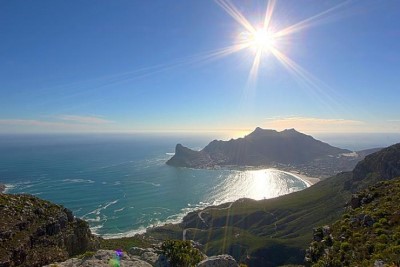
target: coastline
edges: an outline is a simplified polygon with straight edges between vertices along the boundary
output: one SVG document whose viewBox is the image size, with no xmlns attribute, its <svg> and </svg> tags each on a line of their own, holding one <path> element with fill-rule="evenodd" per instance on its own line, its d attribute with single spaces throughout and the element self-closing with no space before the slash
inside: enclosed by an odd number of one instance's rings
<svg viewBox="0 0 400 267">
<path fill-rule="evenodd" d="M 0 193 L 5 193 L 6 189 L 6 185 L 4 184 L 0 184 Z"/>
<path fill-rule="evenodd" d="M 321 179 L 316 177 L 311 177 L 301 173 L 300 172 L 290 171 L 281 170 L 276 168 L 268 168 L 270 169 L 282 172 L 287 174 L 293 176 L 302 181 L 309 187 L 321 181 Z"/>
<path fill-rule="evenodd" d="M 129 231 L 126 233 L 112 234 L 108 234 L 101 236 L 102 238 L 107 239 L 131 238 L 137 235 L 141 235 L 146 234 L 147 230 L 165 226 L 171 224 L 177 224 L 181 223 L 183 219 L 188 213 L 193 212 L 200 212 L 205 209 L 215 206 L 216 205 L 207 205 L 207 206 L 191 210 L 191 211 L 185 214 L 180 214 L 179 218 L 176 218 L 172 220 L 164 222 L 160 222 L 159 224 L 155 224 L 151 226 L 135 230 Z M 307 188 L 321 181 L 321 179 L 316 177 L 311 177 L 300 173 L 287 171 L 269 167 L 264 169 L 275 170 L 293 176 L 298 179 L 302 181 L 306 184 Z M 219 205 L 236 202 L 235 201 L 221 203 L 217 204 Z"/>
<path fill-rule="evenodd" d="M 307 187 L 309 187 L 321 181 L 321 179 L 316 177 L 310 177 L 300 173 L 286 172 L 287 173 L 296 177 L 301 180 L 307 184 Z"/>
<path fill-rule="evenodd" d="M 132 237 L 136 235 L 141 235 L 146 233 L 148 229 L 152 229 L 169 224 L 177 224 L 181 223 L 184 217 L 189 213 L 195 211 L 200 211 L 207 208 L 215 206 L 211 204 L 206 206 L 194 208 L 189 211 L 182 212 L 175 217 L 174 218 L 170 218 L 166 221 L 161 222 L 157 222 L 147 227 L 143 227 L 125 232 L 116 233 L 112 234 L 101 234 L 97 233 L 97 226 L 91 227 L 92 233 L 105 239 L 114 239 L 127 238 Z M 320 181 L 320 178 L 310 177 L 294 170 L 295 171 L 288 171 L 276 168 L 264 166 L 264 168 L 252 168 L 248 167 L 241 170 L 242 171 L 260 169 L 269 169 L 288 174 L 302 181 L 306 184 L 306 187 L 309 187 L 316 183 Z M 13 186 L 9 184 L 0 184 L 0 193 L 6 194 Z M 231 202 L 226 202 L 224 203 L 219 203 L 216 205 L 220 205 Z"/>
</svg>

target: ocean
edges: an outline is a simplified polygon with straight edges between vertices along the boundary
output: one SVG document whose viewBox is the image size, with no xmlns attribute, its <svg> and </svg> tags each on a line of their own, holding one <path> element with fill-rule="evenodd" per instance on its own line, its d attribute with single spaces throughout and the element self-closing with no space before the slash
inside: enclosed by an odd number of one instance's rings
<svg viewBox="0 0 400 267">
<path fill-rule="evenodd" d="M 145 231 L 146 228 L 172 222 L 179 222 L 188 212 L 211 205 L 215 205 L 245 197 L 255 199 L 270 198 L 307 188 L 307 183 L 290 174 L 271 169 L 253 170 L 230 170 L 226 169 L 210 170 L 202 170 L 172 167 L 164 164 L 173 154 L 176 143 L 180 143 L 195 149 L 201 149 L 211 140 L 211 136 L 179 135 L 141 135 L 137 134 L 127 135 L 38 135 L 2 135 L 0 139 L 0 183 L 7 184 L 7 193 L 28 193 L 64 206 L 72 210 L 75 215 L 88 221 L 93 232 L 106 238 L 130 236 Z"/>
</svg>

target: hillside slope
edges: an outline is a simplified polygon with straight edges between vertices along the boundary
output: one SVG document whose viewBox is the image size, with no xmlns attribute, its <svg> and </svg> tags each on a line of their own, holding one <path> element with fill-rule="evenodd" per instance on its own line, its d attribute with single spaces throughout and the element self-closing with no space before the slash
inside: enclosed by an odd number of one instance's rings
<svg viewBox="0 0 400 267">
<path fill-rule="evenodd" d="M 320 182 L 302 191 L 272 199 L 258 201 L 243 199 L 216 207 L 211 207 L 188 214 L 180 225 L 169 225 L 148 231 L 148 235 L 161 239 L 182 237 L 182 231 L 186 234 L 186 239 L 192 239 L 203 244 L 207 255 L 226 253 L 233 255 L 239 261 L 255 266 L 274 266 L 292 263 L 303 263 L 305 251 L 312 237 L 312 228 L 322 225 L 332 223 L 340 218 L 346 204 L 351 198 L 352 193 L 383 180 L 389 180 L 397 177 L 400 166 L 400 144 L 396 144 L 371 155 L 357 165 L 353 172 L 342 173 Z"/>
<path fill-rule="evenodd" d="M 330 227 L 326 226 L 314 229 L 313 241 L 310 246 L 307 252 L 307 260 L 310 265 L 317 266 L 380 266 L 387 264 L 390 266 L 400 266 L 400 212 L 399 208 L 400 198 L 400 179 L 395 180 L 380 182 L 369 187 L 353 196 L 350 204 L 341 218 Z"/>
</svg>

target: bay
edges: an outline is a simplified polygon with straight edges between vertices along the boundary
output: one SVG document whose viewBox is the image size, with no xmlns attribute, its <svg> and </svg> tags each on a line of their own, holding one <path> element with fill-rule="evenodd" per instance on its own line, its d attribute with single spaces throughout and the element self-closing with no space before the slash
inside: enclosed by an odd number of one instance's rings
<svg viewBox="0 0 400 267">
<path fill-rule="evenodd" d="M 202 149 L 209 141 L 211 136 L 160 134 L 141 135 L 137 134 L 125 135 L 110 134 L 106 135 L 93 135 L 3 135 L 0 139 L 0 183 L 7 183 L 7 193 L 28 193 L 64 206 L 72 210 L 75 215 L 88 221 L 93 232 L 106 238 L 130 236 L 143 231 L 149 227 L 172 222 L 178 222 L 190 211 L 211 205 L 215 205 L 245 197 L 255 199 L 270 198 L 304 189 L 308 186 L 296 177 L 287 173 L 269 169 L 253 170 L 231 170 L 227 169 L 205 170 L 172 167 L 164 164 L 173 154 L 176 143 L 182 143 L 196 149 Z"/>
</svg>

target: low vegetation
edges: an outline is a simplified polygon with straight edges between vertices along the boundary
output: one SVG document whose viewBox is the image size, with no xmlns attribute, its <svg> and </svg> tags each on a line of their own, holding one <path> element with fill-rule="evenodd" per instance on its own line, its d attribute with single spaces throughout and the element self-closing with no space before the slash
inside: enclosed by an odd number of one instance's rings
<svg viewBox="0 0 400 267">
<path fill-rule="evenodd" d="M 136 235 L 132 237 L 128 237 L 113 239 L 100 239 L 100 249 L 111 250 L 121 249 L 124 251 L 129 251 L 130 248 L 135 247 L 146 248 L 151 246 L 152 244 L 151 242 L 138 235 Z"/>
<path fill-rule="evenodd" d="M 172 267 L 190 267 L 194 266 L 198 263 L 204 259 L 204 255 L 197 249 L 193 247 L 190 241 L 170 240 L 166 240 L 168 241 L 164 241 L 161 247 L 163 253 L 167 258 Z"/>
<path fill-rule="evenodd" d="M 381 264 L 387 266 L 400 266 L 400 211 L 399 207 L 400 199 L 400 178 L 392 181 L 381 182 L 372 186 L 356 195 L 352 199 L 352 206 L 347 209 L 340 220 L 336 221 L 331 227 L 325 227 L 325 232 L 319 228 L 314 231 L 314 239 L 307 254 L 307 258 L 310 264 L 314 266 L 374 266 Z"/>
</svg>

